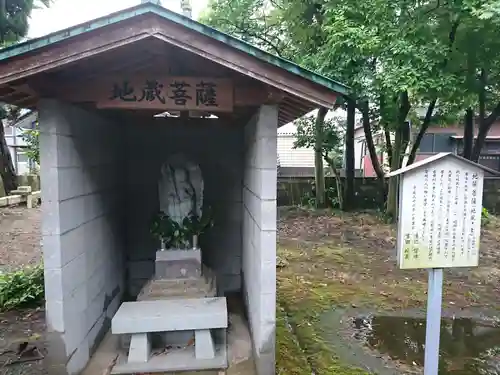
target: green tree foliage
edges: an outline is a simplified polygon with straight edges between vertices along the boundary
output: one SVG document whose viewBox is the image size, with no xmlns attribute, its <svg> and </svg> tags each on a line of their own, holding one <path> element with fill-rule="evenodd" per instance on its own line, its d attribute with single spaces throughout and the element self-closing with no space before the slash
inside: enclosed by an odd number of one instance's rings
<svg viewBox="0 0 500 375">
<path fill-rule="evenodd" d="M 29 24 L 29 18 L 33 9 L 40 7 L 46 7 L 50 5 L 51 0 L 0 0 L 0 46 L 4 47 L 17 42 L 25 38 L 28 32 Z M 2 179 L 4 187 L 7 193 L 17 188 L 17 179 L 11 156 L 6 143 L 4 129 L 4 123 L 13 123 L 19 115 L 19 108 L 6 105 L 2 105 L 0 109 L 0 178 Z"/>
<path fill-rule="evenodd" d="M 282 16 L 281 11 L 276 2 L 265 0 L 210 0 L 207 10 L 200 16 L 200 21 L 232 35 L 281 57 L 290 57 L 291 48 L 287 36 L 286 26 L 282 21 Z"/>
<path fill-rule="evenodd" d="M 39 131 L 38 120 L 34 129 L 25 129 L 22 135 L 22 139 L 26 142 L 27 147 L 26 149 L 26 153 L 30 161 L 31 161 L 37 165 L 40 165 L 40 160 L 39 137 L 40 133 Z"/>
<path fill-rule="evenodd" d="M 322 134 L 319 145 L 317 142 L 317 120 L 318 116 L 309 115 L 302 118 L 297 121 L 297 138 L 294 144 L 294 148 L 300 148 L 304 147 L 317 149 L 321 154 L 323 158 L 327 163 L 328 167 L 332 173 L 336 180 L 337 190 L 337 200 L 340 208 L 343 209 L 344 203 L 344 191 L 342 182 L 340 178 L 340 169 L 343 168 L 344 154 L 344 140 L 346 124 L 345 120 L 339 117 L 327 118 L 323 120 L 322 127 Z"/>
<path fill-rule="evenodd" d="M 33 9 L 41 7 L 48 7 L 52 0 L 0 0 L 0 40 L 3 46 L 18 42 L 18 41 L 27 35 L 29 26 L 29 18 Z"/>
<path fill-rule="evenodd" d="M 469 158 L 477 160 L 486 136 L 493 123 L 500 115 L 500 63 L 500 0 L 425 1 L 399 0 L 395 1 L 377 0 L 274 0 L 267 3 L 266 13 L 272 14 L 273 24 L 259 23 L 257 30 L 265 35 L 279 35 L 278 41 L 282 47 L 282 54 L 327 76 L 338 79 L 352 88 L 350 97 L 363 116 L 363 127 L 371 159 L 378 177 L 384 179 L 384 172 L 379 162 L 373 140 L 374 133 L 385 135 L 391 171 L 400 168 L 407 156 L 408 164 L 413 163 L 421 140 L 430 125 L 455 123 L 463 119 L 469 126 L 465 126 Z M 212 0 L 209 22 L 237 36 L 245 36 L 245 27 L 241 27 L 261 2 L 254 0 L 236 1 Z M 389 215 L 396 215 L 396 193 L 398 189 L 396 178 L 389 182 L 387 209 Z M 229 30 L 226 24 L 216 21 L 229 18 L 234 28 Z M 478 139 L 472 143 L 473 129 L 477 125 Z M 248 34 L 249 41 L 256 43 L 255 37 Z"/>
</svg>

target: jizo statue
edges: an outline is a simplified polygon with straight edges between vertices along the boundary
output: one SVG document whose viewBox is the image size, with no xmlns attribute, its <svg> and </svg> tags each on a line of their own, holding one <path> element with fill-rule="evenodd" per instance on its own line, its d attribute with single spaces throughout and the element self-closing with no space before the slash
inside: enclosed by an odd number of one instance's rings
<svg viewBox="0 0 500 375">
<path fill-rule="evenodd" d="M 200 167 L 196 164 L 190 161 L 184 156 L 180 154 L 176 154 L 168 159 L 161 167 L 161 173 L 159 183 L 159 196 L 160 210 L 171 217 L 174 220 L 180 224 L 184 218 L 193 214 L 201 218 L 202 212 L 204 184 Z"/>
</svg>

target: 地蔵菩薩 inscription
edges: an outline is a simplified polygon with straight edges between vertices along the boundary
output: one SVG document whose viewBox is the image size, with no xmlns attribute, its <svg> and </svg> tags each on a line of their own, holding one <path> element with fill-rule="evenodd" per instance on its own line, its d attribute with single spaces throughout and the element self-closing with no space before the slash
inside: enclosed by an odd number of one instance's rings
<svg viewBox="0 0 500 375">
<path fill-rule="evenodd" d="M 213 81 L 209 81 L 202 79 L 192 82 L 187 80 L 177 79 L 168 82 L 152 79 L 146 79 L 141 86 L 134 85 L 128 80 L 124 80 L 119 83 L 114 83 L 109 100 L 127 102 L 157 102 L 179 108 L 188 107 L 196 107 L 211 108 L 219 106 L 218 97 L 218 84 Z"/>
</svg>

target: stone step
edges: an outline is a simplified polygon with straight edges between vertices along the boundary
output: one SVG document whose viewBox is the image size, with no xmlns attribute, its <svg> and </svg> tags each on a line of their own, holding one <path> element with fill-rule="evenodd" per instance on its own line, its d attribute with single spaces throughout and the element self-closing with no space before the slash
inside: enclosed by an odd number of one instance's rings
<svg viewBox="0 0 500 375">
<path fill-rule="evenodd" d="M 172 280 L 162 280 L 154 279 L 147 283 L 141 291 L 137 298 L 138 301 L 141 301 L 155 299 L 169 299 L 175 297 L 191 298 L 212 297 L 216 297 L 216 290 L 214 286 L 206 282 L 205 278 L 198 278 L 200 279 Z"/>
</svg>

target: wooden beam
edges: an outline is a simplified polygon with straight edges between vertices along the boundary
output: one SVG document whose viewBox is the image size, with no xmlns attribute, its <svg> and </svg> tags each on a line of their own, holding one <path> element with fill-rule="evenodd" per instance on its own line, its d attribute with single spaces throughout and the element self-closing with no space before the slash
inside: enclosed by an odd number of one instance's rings
<svg viewBox="0 0 500 375">
<path fill-rule="evenodd" d="M 37 85 L 38 89 L 54 97 L 60 97 L 70 102 L 98 102 L 103 99 L 108 98 L 111 93 L 114 82 L 122 82 L 125 76 L 121 75 L 120 76 L 110 77 L 89 81 L 84 85 L 78 82 L 71 82 L 65 85 L 59 82 L 42 81 Z M 233 103 L 234 107 L 247 107 L 258 106 L 264 104 L 278 104 L 284 99 L 285 94 L 271 87 L 267 87 L 264 85 L 249 85 L 248 82 L 234 81 L 233 88 Z M 143 81 L 149 76 L 143 72 L 138 73 L 131 76 L 136 77 L 140 77 Z M 159 110 L 166 109 L 165 107 L 158 107 Z"/>
<path fill-rule="evenodd" d="M 13 100 L 10 102 L 9 103 L 18 107 L 25 108 L 29 108 L 37 104 L 38 99 L 37 97 L 29 96 L 18 100 Z"/>
<path fill-rule="evenodd" d="M 226 79 L 218 79 L 210 77 L 184 77 L 153 75 L 135 75 L 124 75 L 115 79 L 103 80 L 99 90 L 92 90 L 92 98 L 96 103 L 96 108 L 119 108 L 142 109 L 173 110 L 184 111 L 197 110 L 215 112 L 233 112 L 233 81 Z"/>
</svg>

